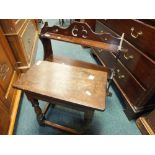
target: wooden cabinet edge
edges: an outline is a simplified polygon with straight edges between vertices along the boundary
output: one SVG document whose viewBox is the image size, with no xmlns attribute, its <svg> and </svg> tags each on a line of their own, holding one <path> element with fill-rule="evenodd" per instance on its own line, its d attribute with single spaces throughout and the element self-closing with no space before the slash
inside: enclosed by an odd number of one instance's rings
<svg viewBox="0 0 155 155">
<path fill-rule="evenodd" d="M 14 105 L 12 111 L 10 122 L 9 130 L 8 131 L 8 135 L 12 135 L 14 130 L 15 123 L 18 110 L 20 99 L 21 95 L 21 91 L 20 90 L 16 90 L 14 100 Z"/>
<path fill-rule="evenodd" d="M 151 128 L 145 119 L 145 117 L 139 117 L 136 121 L 136 123 L 142 134 L 147 135 L 155 135 L 155 133 Z"/>
<path fill-rule="evenodd" d="M 21 91 L 16 89 L 14 89 L 14 93 L 12 101 L 11 114 L 10 119 L 10 123 L 9 127 L 8 132 L 9 135 L 13 134 L 14 127 L 16 118 L 19 105 L 21 95 Z M 14 73 L 12 77 L 11 81 L 9 85 L 7 93 L 8 92 L 9 92 L 12 86 L 12 85 L 17 78 L 18 77 L 21 75 L 19 73 L 18 76 L 16 71 L 14 71 Z"/>
<path fill-rule="evenodd" d="M 15 90 L 14 94 L 15 94 L 13 97 L 13 105 L 11 114 L 10 123 L 9 129 L 8 131 L 8 135 L 12 135 L 13 133 L 16 120 L 16 118 L 18 110 L 19 105 L 22 92 L 19 90 Z M 33 44 L 35 46 L 33 46 L 31 58 L 30 62 L 31 66 L 35 61 L 35 57 L 37 50 L 37 44 L 38 38 L 38 34 L 36 34 L 34 42 L 37 42 Z M 11 88 L 14 81 L 14 79 L 16 72 L 14 72 L 14 74 L 12 78 L 9 86 L 8 88 L 9 90 L 10 86 Z M 19 73 L 18 78 L 20 75 Z"/>
<path fill-rule="evenodd" d="M 20 28 L 16 33 L 4 33 L 6 37 L 8 36 L 17 35 L 21 32 L 24 27 L 28 24 L 29 20 L 25 20 L 21 27 Z"/>
<path fill-rule="evenodd" d="M 35 62 L 36 54 L 37 53 L 38 41 L 39 37 L 38 39 L 38 32 L 35 37 L 34 42 L 32 49 L 32 51 L 30 59 L 30 66 Z"/>
<path fill-rule="evenodd" d="M 21 45 L 21 41 L 19 37 L 20 36 L 11 37 L 13 36 L 8 36 L 7 38 L 10 46 L 13 52 L 14 56 L 18 62 L 20 60 L 22 63 L 22 65 L 27 65 L 27 58 L 24 52 L 20 52 L 18 51 L 23 51 L 23 49 Z M 16 44 L 13 43 L 16 42 Z"/>
<path fill-rule="evenodd" d="M 27 62 L 26 66 L 27 66 L 31 65 L 30 66 L 34 63 L 35 59 L 34 61 L 37 50 L 38 40 L 38 31 L 36 26 L 34 22 L 35 21 L 28 20 L 27 24 L 25 26 L 24 30 L 22 30 L 22 34 L 19 35 L 20 37 L 21 44 L 23 49 L 26 51 L 26 50 L 21 39 L 21 37 L 24 33 L 28 26 L 30 22 L 32 22 L 35 28 L 36 32 L 35 39 L 33 41 L 33 45 L 32 50 L 29 61 L 28 62 L 28 58 L 25 52 L 24 51 L 25 57 L 26 58 L 27 58 L 26 62 Z"/>
</svg>

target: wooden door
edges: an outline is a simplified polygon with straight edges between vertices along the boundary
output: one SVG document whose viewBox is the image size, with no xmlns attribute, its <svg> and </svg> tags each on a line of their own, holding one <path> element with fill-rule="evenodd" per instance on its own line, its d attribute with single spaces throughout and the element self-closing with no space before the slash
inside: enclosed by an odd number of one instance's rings
<svg viewBox="0 0 155 155">
<path fill-rule="evenodd" d="M 14 93 L 13 89 L 10 84 L 16 72 L 15 69 L 15 60 L 12 54 L 12 52 L 4 35 L 0 26 L 0 134 L 7 134 L 9 127 L 11 116 L 13 104 L 12 100 L 14 95 Z"/>
<path fill-rule="evenodd" d="M 5 134 L 9 133 L 8 132 L 10 121 L 10 116 L 7 110 L 3 105 L 3 102 L 0 101 L 0 135 Z"/>
</svg>

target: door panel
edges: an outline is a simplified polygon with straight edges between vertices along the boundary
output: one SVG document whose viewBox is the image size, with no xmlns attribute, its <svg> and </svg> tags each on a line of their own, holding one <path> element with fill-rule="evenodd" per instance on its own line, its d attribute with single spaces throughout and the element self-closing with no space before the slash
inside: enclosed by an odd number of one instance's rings
<svg viewBox="0 0 155 155">
<path fill-rule="evenodd" d="M 2 102 L 0 100 L 0 135 L 5 134 L 8 132 L 9 127 L 10 119 L 9 115 L 4 107 Z"/>
<path fill-rule="evenodd" d="M 2 47 L 1 43 L 0 46 L 0 84 L 3 90 L 6 92 L 10 81 L 13 74 L 13 69 L 11 64 L 3 48 Z"/>
</svg>

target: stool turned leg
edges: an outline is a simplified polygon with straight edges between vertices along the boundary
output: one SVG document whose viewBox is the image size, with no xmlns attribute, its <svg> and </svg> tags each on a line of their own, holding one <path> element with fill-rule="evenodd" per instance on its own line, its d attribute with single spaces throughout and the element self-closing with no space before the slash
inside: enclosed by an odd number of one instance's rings
<svg viewBox="0 0 155 155">
<path fill-rule="evenodd" d="M 37 120 L 39 124 L 39 125 L 44 126 L 44 122 L 45 118 L 43 113 L 39 105 L 39 103 L 37 99 L 32 98 L 27 95 L 28 99 L 31 103 L 34 108 L 37 118 Z"/>
<path fill-rule="evenodd" d="M 85 110 L 84 117 L 84 123 L 85 121 L 84 131 L 88 129 L 92 121 L 94 114 L 94 110 L 87 110 L 86 112 Z"/>
<path fill-rule="evenodd" d="M 56 105 L 54 103 L 50 103 L 51 107 L 54 108 L 55 108 Z"/>
<path fill-rule="evenodd" d="M 52 103 L 48 103 L 45 108 L 42 112 L 44 116 L 45 116 L 51 105 L 52 108 L 56 107 L 54 106 L 56 105 Z"/>
</svg>

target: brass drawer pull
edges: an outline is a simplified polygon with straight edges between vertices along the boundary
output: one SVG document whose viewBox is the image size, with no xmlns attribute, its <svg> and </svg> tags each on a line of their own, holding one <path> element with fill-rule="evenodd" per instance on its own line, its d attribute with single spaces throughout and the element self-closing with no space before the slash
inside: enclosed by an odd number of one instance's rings
<svg viewBox="0 0 155 155">
<path fill-rule="evenodd" d="M 139 38 L 137 37 L 143 34 L 143 32 L 141 31 L 137 32 L 137 34 L 133 34 L 133 33 L 135 29 L 133 26 L 131 29 L 131 36 L 136 39 L 137 38 Z"/>
<path fill-rule="evenodd" d="M 129 55 L 129 53 L 128 52 L 124 52 L 124 55 L 123 55 L 126 60 L 133 59 L 134 59 L 134 56 L 133 55 Z"/>
<path fill-rule="evenodd" d="M 120 79 L 124 79 L 126 77 L 123 75 L 119 75 L 118 78 Z"/>
<path fill-rule="evenodd" d="M 98 52 L 100 53 L 104 50 L 101 49 L 99 49 Z"/>
<path fill-rule="evenodd" d="M 120 70 L 118 68 L 116 71 L 119 79 L 124 79 L 125 77 L 125 75 L 121 75 Z"/>
</svg>

